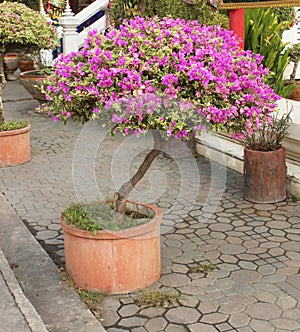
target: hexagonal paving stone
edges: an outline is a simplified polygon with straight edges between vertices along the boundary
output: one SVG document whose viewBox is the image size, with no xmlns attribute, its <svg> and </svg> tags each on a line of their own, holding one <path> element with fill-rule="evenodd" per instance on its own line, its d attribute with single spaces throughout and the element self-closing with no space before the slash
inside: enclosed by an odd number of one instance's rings
<svg viewBox="0 0 300 332">
<path fill-rule="evenodd" d="M 281 230 L 280 229 L 284 230 L 285 229 L 289 229 L 291 225 L 287 222 L 281 221 L 268 221 L 266 225 L 271 229 L 277 229 Z"/>
<path fill-rule="evenodd" d="M 271 320 L 270 323 L 271 323 L 278 329 L 282 329 L 290 331 L 295 331 L 295 330 L 300 328 L 300 324 L 297 321 L 283 318 L 279 318 L 277 319 Z"/>
<path fill-rule="evenodd" d="M 297 303 L 297 302 L 293 297 L 289 296 L 282 296 L 280 297 L 279 297 L 276 303 L 276 305 L 280 307 L 281 309 L 285 311 L 289 309 L 296 307 Z"/>
<path fill-rule="evenodd" d="M 165 332 L 188 332 L 188 329 L 186 327 L 178 325 L 173 324 L 169 324 L 164 331 Z"/>
<path fill-rule="evenodd" d="M 297 289 L 300 289 L 300 274 L 296 274 L 298 275 L 292 275 L 287 277 L 286 280 L 287 282 Z"/>
<path fill-rule="evenodd" d="M 245 283 L 249 284 L 254 283 L 261 279 L 261 275 L 258 272 L 254 271 L 245 270 L 242 270 L 238 271 L 234 271 L 231 276 L 233 280 L 234 280 L 241 283 Z"/>
<path fill-rule="evenodd" d="M 236 328 L 240 328 L 248 325 L 250 320 L 250 318 L 247 314 L 243 313 L 239 312 L 241 313 L 237 313 L 230 315 L 229 319 L 229 323 L 234 327 Z"/>
<path fill-rule="evenodd" d="M 202 314 L 213 313 L 211 312 L 216 312 L 219 307 L 219 303 L 214 300 L 206 300 L 208 301 L 204 301 L 199 304 L 198 309 Z"/>
<path fill-rule="evenodd" d="M 145 318 L 137 317 L 131 317 L 129 318 L 125 318 L 118 322 L 118 325 L 125 327 L 126 327 L 130 328 L 143 326 L 147 320 Z"/>
<path fill-rule="evenodd" d="M 217 223 L 210 225 L 207 227 L 213 231 L 215 231 L 224 232 L 224 233 L 233 229 L 233 226 L 229 224 L 223 223 Z"/>
<path fill-rule="evenodd" d="M 264 320 L 260 320 L 252 319 L 249 325 L 255 331 L 269 332 L 273 332 L 275 331 L 275 327 L 271 324 L 268 322 Z"/>
<path fill-rule="evenodd" d="M 189 307 L 196 307 L 198 305 L 199 301 L 195 296 L 182 295 L 179 300 L 179 303 L 184 306 Z"/>
<path fill-rule="evenodd" d="M 189 271 L 188 267 L 182 264 L 172 264 L 171 269 L 173 272 L 178 273 L 183 273 L 183 274 L 187 273 L 188 269 Z"/>
<path fill-rule="evenodd" d="M 187 275 L 176 273 L 170 273 L 172 274 L 163 275 L 159 280 L 162 285 L 170 287 L 178 287 L 183 286 L 189 284 L 190 280 L 190 279 Z"/>
<path fill-rule="evenodd" d="M 147 323 L 143 326 L 149 331 L 164 331 L 165 328 L 168 323 L 165 318 L 161 317 L 156 317 L 158 318 L 153 318 L 146 322 Z"/>
<path fill-rule="evenodd" d="M 219 312 L 226 314 L 233 314 L 243 312 L 246 306 L 246 304 L 230 302 L 227 303 L 220 306 L 222 307 L 219 308 Z"/>
<path fill-rule="evenodd" d="M 246 240 L 248 241 L 244 241 L 243 246 L 247 248 L 257 248 L 259 246 L 259 242 L 255 240 Z"/>
<path fill-rule="evenodd" d="M 161 254 L 163 258 L 172 258 L 177 257 L 182 255 L 182 251 L 179 249 L 175 247 L 166 247 L 168 248 L 163 248 Z"/>
<path fill-rule="evenodd" d="M 224 322 L 228 319 L 228 315 L 222 313 L 216 312 L 217 313 L 212 313 L 204 315 L 201 319 L 201 322 L 211 324 L 216 324 Z"/>
<path fill-rule="evenodd" d="M 168 320 L 168 321 L 172 323 L 183 324 L 190 324 L 198 321 L 201 315 L 200 314 L 196 309 L 192 308 L 182 307 L 177 307 L 179 308 L 175 308 L 169 309 L 165 316 Z"/>
<path fill-rule="evenodd" d="M 246 249 L 241 245 L 233 244 L 224 244 L 226 245 L 222 245 L 219 247 L 219 251 L 224 254 L 235 255 L 243 253 Z"/>
<path fill-rule="evenodd" d="M 135 315 L 140 309 L 136 304 L 130 304 L 122 307 L 118 312 L 119 315 L 124 318 L 125 317 L 127 317 Z"/>
<path fill-rule="evenodd" d="M 214 327 L 210 325 L 207 324 L 197 323 L 196 324 L 188 325 L 189 330 L 192 332 L 198 332 L 202 331 L 209 332 L 218 332 L 218 330 Z"/>
<path fill-rule="evenodd" d="M 238 329 L 238 332 L 253 332 L 253 331 L 250 327 L 246 326 L 244 327 L 242 327 Z M 227 332 L 236 332 L 236 330 L 230 330 Z"/>
<path fill-rule="evenodd" d="M 121 305 L 120 301 L 118 299 L 114 298 L 108 296 L 104 298 L 101 304 L 105 311 L 106 310 L 112 310 L 117 311 L 118 309 Z"/>
<path fill-rule="evenodd" d="M 107 310 L 109 311 L 105 311 L 102 315 L 102 322 L 103 326 L 107 327 L 115 325 L 120 319 L 120 316 L 113 310 Z"/>
<path fill-rule="evenodd" d="M 220 256 L 220 260 L 221 260 L 226 263 L 236 263 L 238 262 L 238 258 L 233 255 L 223 254 Z"/>
<path fill-rule="evenodd" d="M 276 268 L 271 265 L 263 265 L 258 268 L 258 272 L 263 275 L 271 275 L 275 273 L 276 269 Z"/>
<path fill-rule="evenodd" d="M 248 313 L 250 317 L 255 318 L 253 319 L 269 320 L 281 317 L 282 311 L 278 306 L 268 303 L 255 303 L 249 305 L 246 310 L 246 313 Z"/>
<path fill-rule="evenodd" d="M 272 293 L 265 291 L 258 291 L 254 293 L 254 295 L 258 300 L 258 301 L 262 302 L 273 303 L 273 305 L 276 301 L 276 298 Z"/>
<path fill-rule="evenodd" d="M 243 269 L 250 270 L 256 270 L 257 266 L 255 263 L 248 261 L 241 261 L 237 264 Z"/>
<path fill-rule="evenodd" d="M 300 314 L 300 308 L 292 308 L 294 309 L 285 310 L 283 313 L 282 317 L 285 318 L 291 319 L 294 320 L 299 320 Z"/>
<path fill-rule="evenodd" d="M 41 231 L 37 232 L 36 237 L 39 240 L 43 240 L 52 239 L 58 236 L 60 234 L 56 231 L 44 230 L 46 231 Z"/>
<path fill-rule="evenodd" d="M 154 318 L 158 316 L 162 316 L 166 310 L 167 309 L 155 307 L 148 307 L 150 308 L 146 308 L 140 311 L 139 315 L 143 317 Z"/>
<path fill-rule="evenodd" d="M 281 246 L 284 250 L 295 252 L 299 252 L 299 242 L 295 241 L 287 241 L 289 242 L 282 243 Z"/>
<path fill-rule="evenodd" d="M 286 275 L 284 276 L 290 275 L 294 275 L 298 273 L 299 269 L 298 267 L 282 267 L 284 268 L 280 268 L 277 270 L 277 274 L 282 275 Z"/>
<path fill-rule="evenodd" d="M 216 280 L 214 284 L 216 288 L 221 289 L 221 290 L 231 288 L 235 282 L 232 279 L 228 277 L 229 278 L 224 278 Z"/>
<path fill-rule="evenodd" d="M 134 328 L 130 331 L 133 332 L 147 332 L 147 330 L 143 327 L 136 327 L 138 328 Z"/>
</svg>

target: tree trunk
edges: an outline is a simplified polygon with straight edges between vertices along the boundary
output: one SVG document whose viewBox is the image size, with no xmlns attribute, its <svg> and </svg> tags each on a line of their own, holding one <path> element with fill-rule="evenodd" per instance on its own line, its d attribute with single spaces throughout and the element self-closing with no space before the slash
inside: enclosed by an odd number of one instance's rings
<svg viewBox="0 0 300 332">
<path fill-rule="evenodd" d="M 154 143 L 153 149 L 148 153 L 138 170 L 133 176 L 130 180 L 123 184 L 115 195 L 115 202 L 116 216 L 118 223 L 122 223 L 126 208 L 126 201 L 130 193 L 135 187 L 139 181 L 143 178 L 145 174 L 150 167 L 152 163 L 161 152 L 162 150 L 163 139 L 158 131 L 153 131 Z"/>
<path fill-rule="evenodd" d="M 140 11 L 142 16 L 145 14 L 147 6 L 147 0 L 141 0 L 140 5 Z"/>
<path fill-rule="evenodd" d="M 6 81 L 4 71 L 4 53 L 0 53 L 0 125 L 4 123 L 4 112 L 2 100 L 2 92 L 6 84 Z"/>
<path fill-rule="evenodd" d="M 296 63 L 295 61 L 292 72 L 290 76 L 291 81 L 295 81 L 296 73 L 298 65 L 298 60 Z"/>
</svg>

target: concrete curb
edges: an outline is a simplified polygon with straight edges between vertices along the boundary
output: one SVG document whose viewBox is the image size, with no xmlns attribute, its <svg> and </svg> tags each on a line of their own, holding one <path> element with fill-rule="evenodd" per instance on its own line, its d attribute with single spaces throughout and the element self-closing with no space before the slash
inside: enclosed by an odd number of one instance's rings
<svg viewBox="0 0 300 332">
<path fill-rule="evenodd" d="M 32 332 L 48 332 L 48 330 L 35 309 L 31 303 L 24 294 L 20 286 L 1 249 L 0 250 L 0 270 L 7 286 L 11 294 L 14 299 L 17 306 L 20 310 L 23 315 L 23 317 L 28 325 Z"/>
<path fill-rule="evenodd" d="M 1 268 L 4 278 L 8 278 L 7 283 L 13 290 L 11 292 L 15 298 L 16 305 L 20 308 L 30 327 L 27 331 L 40 332 L 67 332 L 72 331 L 97 332 L 106 331 L 78 296 L 74 289 L 61 283 L 61 277 L 57 268 L 51 259 L 29 231 L 11 207 L 4 196 L 0 192 L 0 247 L 4 255 L 0 256 L 0 259 L 2 263 Z M 6 331 L 26 332 L 25 329 L 18 331 L 14 328 Z M 10 266 L 14 266 L 14 271 L 11 270 Z M 20 285 L 18 287 L 17 279 Z M 11 275 L 15 274 L 16 278 Z"/>
</svg>

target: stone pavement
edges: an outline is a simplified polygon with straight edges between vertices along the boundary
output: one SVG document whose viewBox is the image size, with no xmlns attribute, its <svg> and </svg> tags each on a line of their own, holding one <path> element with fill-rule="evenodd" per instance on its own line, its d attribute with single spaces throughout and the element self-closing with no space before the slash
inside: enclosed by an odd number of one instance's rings
<svg viewBox="0 0 300 332">
<path fill-rule="evenodd" d="M 118 296 L 106 296 L 103 302 L 103 311 L 101 322 L 108 332 L 130 331 L 135 332 L 181 332 L 239 331 L 278 332 L 289 331 L 300 332 L 300 233 L 299 203 L 286 201 L 275 204 L 257 204 L 246 202 L 242 197 L 242 176 L 202 157 L 180 159 L 160 157 L 154 163 L 149 173 L 132 195 L 133 199 L 155 203 L 164 210 L 164 220 L 161 228 L 162 252 L 162 275 L 158 282 L 148 288 L 180 294 L 179 305 L 169 308 L 142 308 L 136 303 L 137 293 Z M 60 214 L 70 201 L 110 196 L 139 164 L 152 142 L 151 137 L 118 137 L 114 139 L 108 136 L 95 124 L 84 126 L 69 123 L 66 127 L 32 111 L 37 102 L 26 98 L 19 102 L 14 95 L 18 82 L 10 82 L 5 97 L 6 118 L 28 118 L 32 125 L 31 141 L 32 159 L 30 163 L 10 168 L 0 168 L 0 184 L 2 194 L 18 216 L 51 257 L 58 267 L 64 265 L 63 237 L 59 223 Z M 204 262 L 215 265 L 216 269 L 208 275 L 192 270 Z M 75 331 L 87 331 L 78 327 Z"/>
</svg>

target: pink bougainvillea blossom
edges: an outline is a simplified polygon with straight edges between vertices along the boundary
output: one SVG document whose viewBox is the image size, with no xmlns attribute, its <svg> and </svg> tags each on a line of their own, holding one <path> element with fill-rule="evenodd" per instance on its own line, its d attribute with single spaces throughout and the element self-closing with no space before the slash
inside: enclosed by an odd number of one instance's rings
<svg viewBox="0 0 300 332">
<path fill-rule="evenodd" d="M 263 80 L 269 71 L 261 65 L 262 56 L 240 49 L 232 32 L 217 26 L 200 26 L 197 21 L 185 21 L 181 19 L 165 18 L 137 18 L 125 23 L 117 30 L 113 30 L 104 36 L 94 30 L 90 31 L 82 50 L 61 56 L 55 64 L 55 73 L 47 80 L 46 91 L 52 116 L 65 121 L 69 119 L 60 112 L 70 112 L 72 118 L 85 122 L 96 117 L 103 121 L 112 133 L 120 132 L 126 135 L 132 133 L 139 135 L 153 129 L 158 129 L 167 135 L 186 139 L 194 130 L 206 130 L 210 124 L 215 128 L 229 129 L 237 137 L 241 137 L 244 132 L 251 133 L 267 121 L 274 110 L 276 101 L 280 98 Z"/>
</svg>

